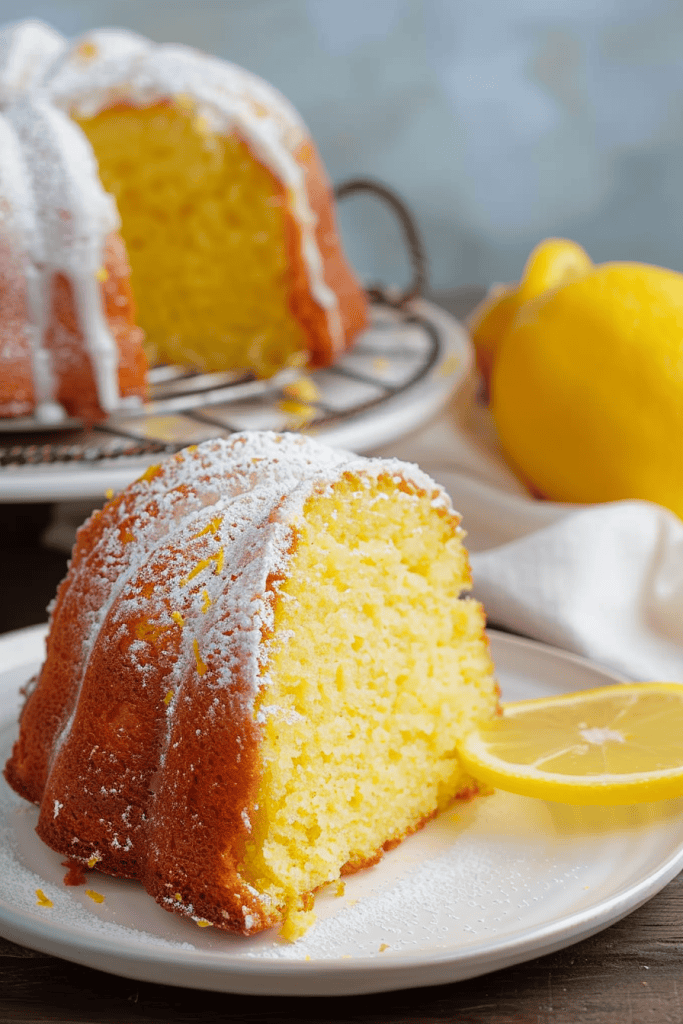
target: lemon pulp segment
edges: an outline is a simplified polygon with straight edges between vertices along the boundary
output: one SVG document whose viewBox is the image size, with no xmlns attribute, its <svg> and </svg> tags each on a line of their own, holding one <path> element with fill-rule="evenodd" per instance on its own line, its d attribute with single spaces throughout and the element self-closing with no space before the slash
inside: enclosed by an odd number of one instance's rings
<svg viewBox="0 0 683 1024">
<path fill-rule="evenodd" d="M 645 683 L 618 685 L 549 698 L 503 705 L 502 716 L 490 723 L 483 723 L 462 741 L 457 751 L 465 767 L 479 779 L 507 791 L 577 804 L 623 804 L 683 795 L 683 685 L 674 683 Z"/>
</svg>

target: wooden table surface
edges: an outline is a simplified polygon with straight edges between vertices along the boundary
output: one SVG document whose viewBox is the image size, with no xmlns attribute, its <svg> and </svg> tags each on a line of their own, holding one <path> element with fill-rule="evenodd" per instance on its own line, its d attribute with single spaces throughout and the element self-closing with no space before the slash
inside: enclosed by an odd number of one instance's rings
<svg viewBox="0 0 683 1024">
<path fill-rule="evenodd" d="M 43 1021 L 129 1023 L 137 1021 L 194 1022 L 240 1021 L 251 1023 L 307 1020 L 345 1022 L 429 1022 L 452 1021 L 467 1024 L 683 1024 L 683 873 L 647 904 L 599 934 L 556 953 L 466 982 L 359 997 L 309 998 L 246 997 L 184 989 L 134 981 L 86 968 L 19 946 L 0 937 L 0 1023 Z M 45 608 L 65 570 L 66 555 L 44 549 L 40 541 L 51 511 L 44 505 L 0 506 L 0 632 L 45 621 Z M 456 301 L 447 304 L 460 313 Z"/>
</svg>

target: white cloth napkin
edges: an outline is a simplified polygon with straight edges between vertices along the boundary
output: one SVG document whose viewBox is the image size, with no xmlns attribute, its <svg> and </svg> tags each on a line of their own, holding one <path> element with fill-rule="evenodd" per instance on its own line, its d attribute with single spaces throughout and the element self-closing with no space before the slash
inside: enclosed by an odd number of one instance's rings
<svg viewBox="0 0 683 1024">
<path fill-rule="evenodd" d="M 477 384 L 473 377 L 467 381 L 444 412 L 414 434 L 382 449 L 380 453 L 416 462 L 446 488 L 463 519 L 472 566 L 475 596 L 483 602 L 491 626 L 500 626 L 584 656 L 633 679 L 683 681 L 683 521 L 667 509 L 644 501 L 625 501 L 584 506 L 559 504 L 532 499 L 504 464 L 488 411 L 476 397 Z"/>
</svg>

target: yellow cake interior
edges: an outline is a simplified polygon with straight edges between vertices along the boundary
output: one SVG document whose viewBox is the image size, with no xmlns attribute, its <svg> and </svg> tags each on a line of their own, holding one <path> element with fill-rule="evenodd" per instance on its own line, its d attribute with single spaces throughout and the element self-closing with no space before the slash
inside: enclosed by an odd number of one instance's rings
<svg viewBox="0 0 683 1024">
<path fill-rule="evenodd" d="M 330 489 L 307 500 L 291 565 L 276 602 L 274 638 L 257 715 L 264 721 L 263 772 L 251 840 L 243 851 L 242 877 L 286 910 L 285 936 L 295 937 L 311 922 L 311 896 L 300 897 L 375 857 L 384 845 L 396 841 L 474 785 L 455 756 L 455 742 L 473 722 L 490 716 L 497 708 L 497 691 L 486 642 L 482 639 L 483 613 L 477 602 L 459 597 L 470 581 L 467 557 L 452 515 L 434 508 L 431 496 L 385 474 L 376 482 L 348 475 Z"/>
<path fill-rule="evenodd" d="M 132 270 L 132 280 L 140 325 L 145 331 L 152 360 L 180 362 L 202 369 L 225 370 L 255 368 L 260 376 L 268 376 L 291 362 L 299 362 L 306 343 L 300 325 L 293 318 L 288 304 L 290 271 L 285 220 L 285 190 L 272 174 L 253 158 L 245 142 L 234 135 L 216 135 L 188 100 L 143 108 L 115 107 L 78 121 L 95 149 L 104 188 L 116 197 Z"/>
</svg>

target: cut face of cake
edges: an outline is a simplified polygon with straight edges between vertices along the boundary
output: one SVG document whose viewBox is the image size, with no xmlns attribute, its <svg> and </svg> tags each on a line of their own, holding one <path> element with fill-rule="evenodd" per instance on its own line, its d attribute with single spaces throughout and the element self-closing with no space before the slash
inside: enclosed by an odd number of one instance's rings
<svg viewBox="0 0 683 1024">
<path fill-rule="evenodd" d="M 257 433 L 204 443 L 157 466 L 92 517 L 79 533 L 70 569 L 52 608 L 45 662 L 22 712 L 20 734 L 5 774 L 12 787 L 41 806 L 37 833 L 59 853 L 112 874 L 137 878 L 164 908 L 246 935 L 280 924 L 292 939 L 311 922 L 314 893 L 322 886 L 371 863 L 458 797 L 474 796 L 478 785 L 459 765 L 455 745 L 467 730 L 497 712 L 498 696 L 480 605 L 466 596 L 470 572 L 458 520 L 444 492 L 417 468 L 397 461 L 354 457 L 300 437 Z"/>
<path fill-rule="evenodd" d="M 183 46 L 160 46 L 124 30 L 99 30 L 79 39 L 57 63 L 44 84 L 53 101 L 77 120 L 94 147 L 104 187 L 116 198 L 132 267 L 133 284 L 149 346 L 160 359 L 193 365 L 203 370 L 249 369 L 265 377 L 288 365 L 326 366 L 344 352 L 366 321 L 366 298 L 344 258 L 335 227 L 331 186 L 306 128 L 295 109 L 271 85 L 237 66 Z"/>
</svg>

